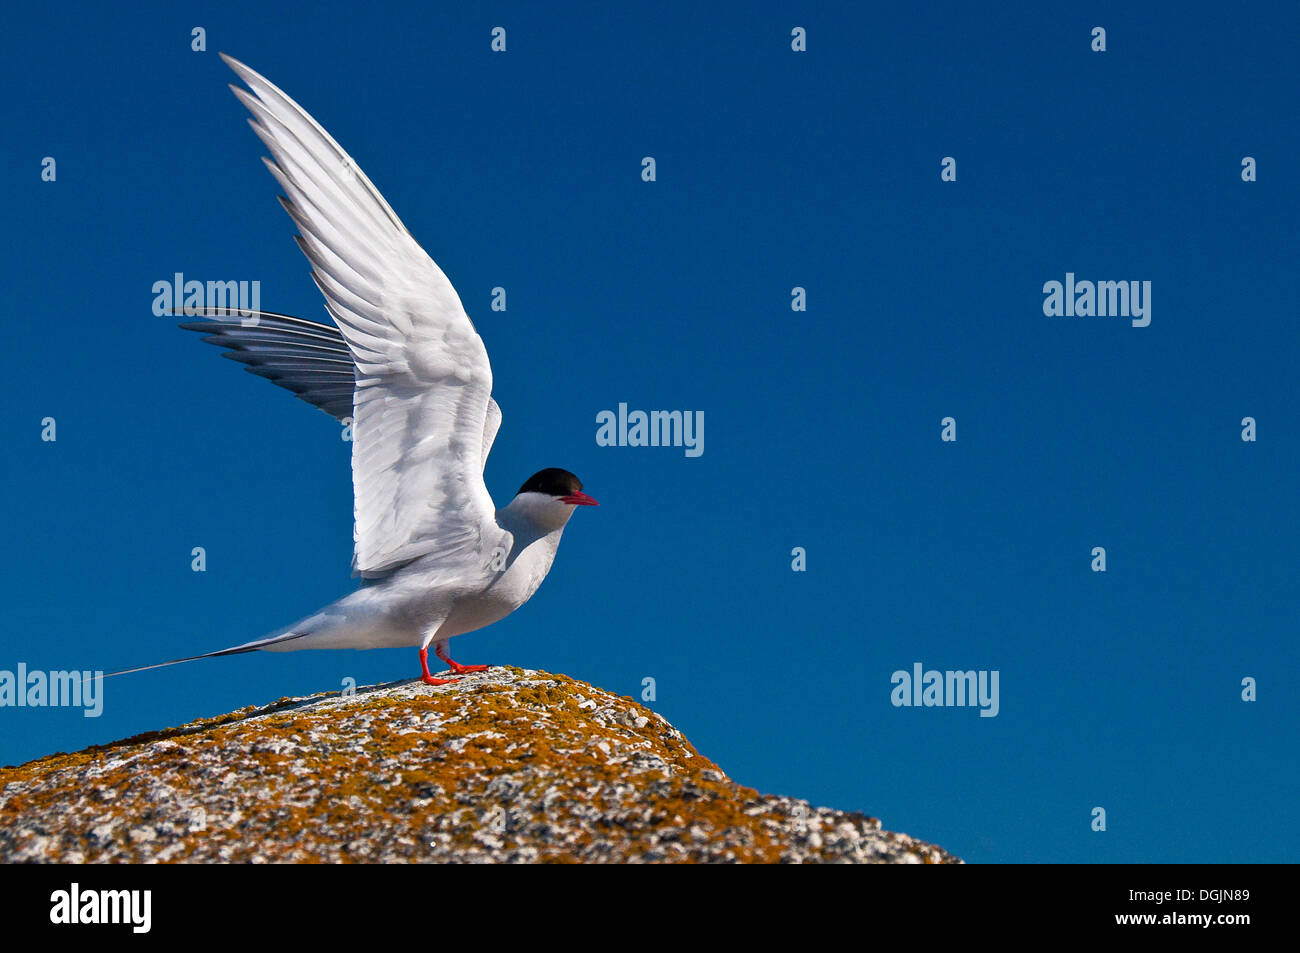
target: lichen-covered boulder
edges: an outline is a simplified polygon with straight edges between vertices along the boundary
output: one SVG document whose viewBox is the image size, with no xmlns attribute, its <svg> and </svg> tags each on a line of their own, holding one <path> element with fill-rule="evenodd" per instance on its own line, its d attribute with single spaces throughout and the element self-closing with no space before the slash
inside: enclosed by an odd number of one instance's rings
<svg viewBox="0 0 1300 953">
<path fill-rule="evenodd" d="M 880 829 L 879 820 L 816 807 L 795 799 L 761 795 L 730 780 L 660 716 L 637 703 L 564 676 L 514 668 L 494 668 L 438 689 L 413 681 L 275 702 L 106 745 L 0 769 L 0 861 L 465 862 L 958 862 L 940 848 Z"/>
</svg>

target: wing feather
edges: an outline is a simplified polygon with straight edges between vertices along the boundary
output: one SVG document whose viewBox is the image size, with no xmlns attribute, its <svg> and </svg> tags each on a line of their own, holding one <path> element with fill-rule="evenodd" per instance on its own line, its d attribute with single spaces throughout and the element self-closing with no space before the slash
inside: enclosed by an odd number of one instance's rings
<svg viewBox="0 0 1300 953">
<path fill-rule="evenodd" d="M 341 421 L 352 416 L 355 364 L 342 335 L 335 327 L 264 311 L 242 312 L 231 309 L 207 309 L 194 314 L 206 320 L 183 323 L 180 327 L 204 334 L 203 340 L 226 349 L 222 356 L 243 364 L 249 372 L 268 379 Z"/>
</svg>

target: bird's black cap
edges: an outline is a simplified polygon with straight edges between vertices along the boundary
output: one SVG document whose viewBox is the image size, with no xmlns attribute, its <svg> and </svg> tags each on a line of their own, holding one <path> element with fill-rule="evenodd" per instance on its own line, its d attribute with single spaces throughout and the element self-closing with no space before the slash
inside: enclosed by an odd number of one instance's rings
<svg viewBox="0 0 1300 953">
<path fill-rule="evenodd" d="M 556 497 L 561 497 L 580 492 L 582 488 L 582 483 L 572 472 L 559 468 L 548 468 L 538 472 L 528 479 L 517 493 L 536 492 Z"/>
</svg>

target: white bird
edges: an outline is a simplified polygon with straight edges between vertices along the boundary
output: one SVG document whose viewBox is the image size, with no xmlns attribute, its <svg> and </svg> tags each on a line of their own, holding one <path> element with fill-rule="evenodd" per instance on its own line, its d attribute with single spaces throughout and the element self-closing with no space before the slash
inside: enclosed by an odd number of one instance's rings
<svg viewBox="0 0 1300 953">
<path fill-rule="evenodd" d="M 496 509 L 483 479 L 484 467 L 503 415 L 491 396 L 492 374 L 486 350 L 452 285 L 345 151 L 293 100 L 249 67 L 223 54 L 222 58 L 252 91 L 230 87 L 252 114 L 251 125 L 273 156 L 263 160 L 286 194 L 280 201 L 301 232 L 297 238 L 336 327 L 274 313 L 211 309 L 196 312 L 209 320 L 181 326 L 210 333 L 205 340 L 229 349 L 223 353 L 342 421 L 351 416 L 354 501 L 354 573 L 373 582 L 274 635 L 226 649 L 128 671 L 259 650 L 419 647 L 423 681 L 434 686 L 452 681 L 431 675 L 427 658 L 429 644 L 454 675 L 488 668 L 455 663 L 446 651 L 449 639 L 501 620 L 536 592 L 555 558 L 561 535 L 576 506 L 597 505 L 570 471 L 551 467 L 534 474 L 505 508 Z"/>
</svg>

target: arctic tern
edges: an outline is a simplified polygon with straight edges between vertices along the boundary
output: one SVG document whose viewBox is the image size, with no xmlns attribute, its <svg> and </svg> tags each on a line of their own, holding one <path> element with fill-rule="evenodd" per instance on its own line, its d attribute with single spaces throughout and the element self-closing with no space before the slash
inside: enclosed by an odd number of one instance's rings
<svg viewBox="0 0 1300 953">
<path fill-rule="evenodd" d="M 203 655 L 127 670 L 133 672 L 197 659 L 261 651 L 418 646 L 423 682 L 437 686 L 456 680 L 433 677 L 428 666 L 429 645 L 455 676 L 488 667 L 458 664 L 447 653 L 449 639 L 501 620 L 533 596 L 552 565 L 564 528 L 577 506 L 598 506 L 569 471 L 550 467 L 530 476 L 507 507 L 495 509 L 482 474 L 503 415 L 491 396 L 492 374 L 486 349 L 448 278 L 414 239 L 360 168 L 323 128 L 281 90 L 246 65 L 221 55 L 249 89 L 230 87 L 252 114 L 249 123 L 272 154 L 265 164 L 286 194 L 280 201 L 300 231 L 297 242 L 309 261 L 334 326 L 269 312 L 216 308 L 184 309 L 206 320 L 180 325 L 204 333 L 230 357 L 341 421 L 351 418 L 354 503 L 354 572 L 370 584 L 269 637 Z"/>
</svg>

